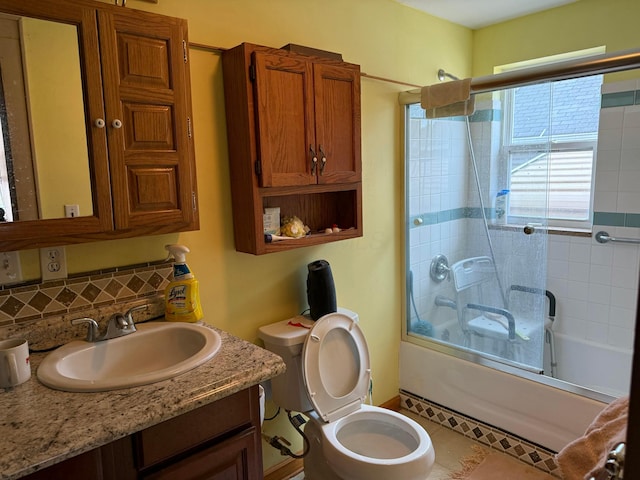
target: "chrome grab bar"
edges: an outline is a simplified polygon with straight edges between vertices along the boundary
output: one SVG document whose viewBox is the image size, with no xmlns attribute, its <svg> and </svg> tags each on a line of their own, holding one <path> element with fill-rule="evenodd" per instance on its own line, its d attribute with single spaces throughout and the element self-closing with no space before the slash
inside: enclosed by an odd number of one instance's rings
<svg viewBox="0 0 640 480">
<path fill-rule="evenodd" d="M 623 237 L 611 237 L 606 231 L 600 231 L 595 234 L 595 238 L 598 243 L 604 244 L 610 242 L 624 243 L 635 244 L 640 244 L 640 239 L 629 238 Z"/>
</svg>

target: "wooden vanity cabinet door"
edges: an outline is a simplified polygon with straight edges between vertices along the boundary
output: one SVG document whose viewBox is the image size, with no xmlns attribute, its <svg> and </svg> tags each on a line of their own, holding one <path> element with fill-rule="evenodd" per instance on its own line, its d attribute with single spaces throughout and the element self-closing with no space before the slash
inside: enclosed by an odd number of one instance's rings
<svg viewBox="0 0 640 480">
<path fill-rule="evenodd" d="M 147 226 L 188 225 L 195 221 L 195 182 L 189 90 L 189 74 L 186 21 L 177 18 L 161 17 L 140 12 L 127 11 L 122 13 L 99 10 L 99 20 L 107 130 L 114 211 L 116 230 Z"/>
</svg>

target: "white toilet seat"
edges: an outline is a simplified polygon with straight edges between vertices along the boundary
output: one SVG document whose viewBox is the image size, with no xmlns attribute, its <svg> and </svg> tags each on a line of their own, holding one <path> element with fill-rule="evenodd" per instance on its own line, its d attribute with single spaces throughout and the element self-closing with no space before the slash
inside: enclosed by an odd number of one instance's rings
<svg viewBox="0 0 640 480">
<path fill-rule="evenodd" d="M 430 472 L 435 460 L 435 453 L 429 436 L 418 423 L 399 413 L 378 407 L 363 404 L 370 386 L 371 372 L 369 355 L 365 337 L 357 322 L 357 317 L 351 317 L 342 313 L 332 313 L 318 319 L 306 338 L 302 354 L 302 368 L 305 386 L 317 414 L 325 423 L 314 415 L 309 425 L 311 431 L 317 431 L 322 447 L 322 460 L 315 459 L 313 478 L 335 478 L 357 480 L 385 480 L 392 478 L 407 480 L 424 480 Z M 324 462 L 331 466 L 331 473 L 314 471 Z M 305 458 L 305 474 L 309 470 Z"/>
<path fill-rule="evenodd" d="M 371 378 L 370 360 L 365 337 L 355 319 L 342 313 L 331 313 L 318 319 L 306 338 L 302 354 L 304 382 L 315 410 L 325 422 L 332 422 L 359 409 L 368 392 Z"/>
<path fill-rule="evenodd" d="M 377 480 L 396 478 L 404 480 L 425 480 L 435 461 L 435 453 L 429 436 L 421 426 L 411 419 L 397 412 L 364 404 L 360 410 L 338 420 L 321 426 L 324 456 L 335 472 L 342 478 Z"/>
</svg>

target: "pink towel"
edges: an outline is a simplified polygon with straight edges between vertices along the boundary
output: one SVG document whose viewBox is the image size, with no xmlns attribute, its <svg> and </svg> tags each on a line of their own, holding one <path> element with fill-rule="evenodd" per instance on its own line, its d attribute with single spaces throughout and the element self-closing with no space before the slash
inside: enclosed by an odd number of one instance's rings
<svg viewBox="0 0 640 480">
<path fill-rule="evenodd" d="M 597 475 L 602 469 L 609 453 L 619 442 L 626 442 L 629 396 L 616 399 L 601 411 L 585 432 L 584 436 L 577 439 L 565 446 L 555 457 L 562 474 L 562 478 L 566 480 L 588 480 Z"/>
</svg>

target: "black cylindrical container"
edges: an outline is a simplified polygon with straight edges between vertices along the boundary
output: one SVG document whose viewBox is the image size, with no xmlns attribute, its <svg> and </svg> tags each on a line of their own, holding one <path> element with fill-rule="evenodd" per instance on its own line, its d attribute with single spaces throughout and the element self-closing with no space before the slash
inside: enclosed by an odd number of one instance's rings
<svg viewBox="0 0 640 480">
<path fill-rule="evenodd" d="M 314 321 L 329 313 L 337 312 L 336 294 L 331 269 L 329 263 L 325 260 L 318 260 L 308 264 L 307 291 L 307 296 L 310 309 L 310 316 Z"/>
</svg>

